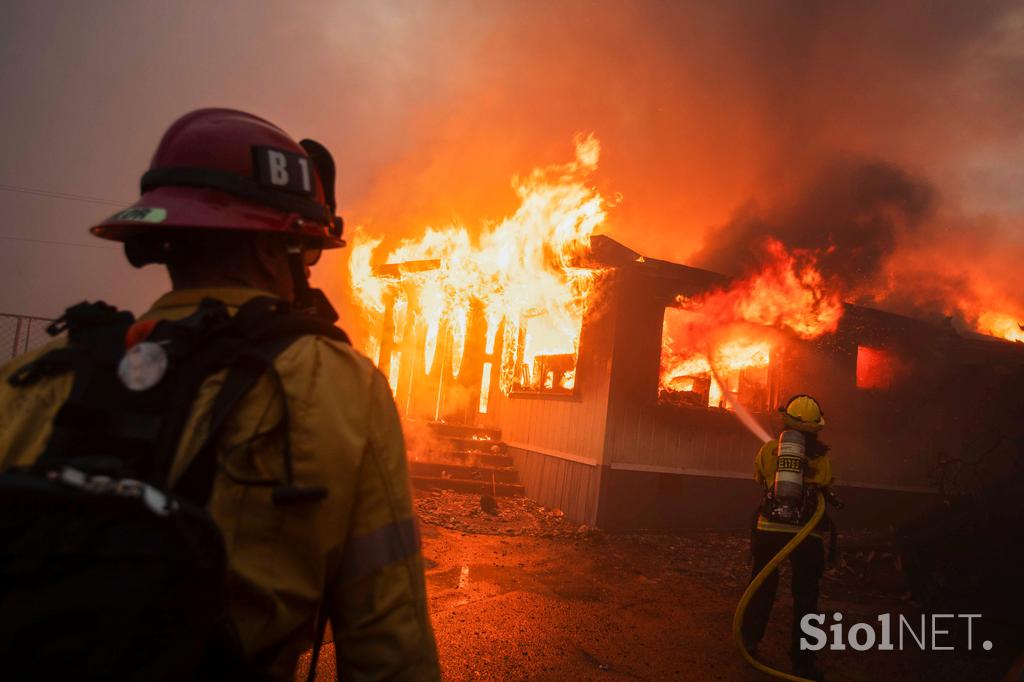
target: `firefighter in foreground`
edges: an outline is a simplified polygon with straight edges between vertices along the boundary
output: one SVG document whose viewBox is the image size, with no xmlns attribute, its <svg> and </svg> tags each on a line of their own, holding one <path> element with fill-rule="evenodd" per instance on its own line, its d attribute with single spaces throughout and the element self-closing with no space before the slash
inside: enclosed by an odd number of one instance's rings
<svg viewBox="0 0 1024 682">
<path fill-rule="evenodd" d="M 325 148 L 307 139 L 297 143 L 277 127 L 248 113 L 208 108 L 181 117 L 162 137 L 136 204 L 91 229 L 96 236 L 123 242 L 131 264 L 164 263 L 174 287 L 138 320 L 102 304 L 76 305 L 52 330 L 69 334 L 0 368 L 0 495 L 3 499 L 0 636 L 6 674 L 21 663 L 46 671 L 68 663 L 75 679 L 293 679 L 298 659 L 331 622 L 340 679 L 436 679 L 439 675 L 435 641 L 430 624 L 400 421 L 386 379 L 330 324 L 337 315 L 306 279 L 322 249 L 342 246 L 341 221 L 335 214 L 333 160 Z M 216 575 L 218 549 L 225 557 Z"/>
<path fill-rule="evenodd" d="M 826 422 L 818 401 L 808 395 L 796 395 L 780 408 L 785 428 L 777 440 L 770 440 L 761 447 L 755 459 L 755 479 L 762 485 L 764 496 L 752 536 L 753 580 L 805 526 L 821 515 L 817 507 L 822 494 L 835 504 L 839 504 L 830 490 L 833 478 L 828 448 L 818 437 Z M 823 532 L 829 527 L 827 517 L 820 521 L 790 553 L 792 572 L 793 614 L 790 655 L 796 677 L 817 680 L 824 679 L 813 652 L 800 650 L 800 619 L 808 613 L 818 613 L 819 582 L 824 570 Z M 757 647 L 764 635 L 778 585 L 778 572 L 772 571 L 750 599 L 741 628 L 743 646 L 756 658 Z"/>
</svg>

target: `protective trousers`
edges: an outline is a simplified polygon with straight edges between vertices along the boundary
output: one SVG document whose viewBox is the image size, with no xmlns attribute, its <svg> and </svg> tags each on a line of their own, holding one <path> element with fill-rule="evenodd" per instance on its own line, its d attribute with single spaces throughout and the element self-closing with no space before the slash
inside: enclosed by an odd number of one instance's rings
<svg viewBox="0 0 1024 682">
<path fill-rule="evenodd" d="M 819 582 L 824 570 L 824 554 L 823 543 L 820 538 L 809 536 L 799 545 L 789 557 L 792 571 L 793 615 L 790 655 L 792 659 L 813 658 L 813 652 L 799 650 L 799 644 L 801 636 L 800 619 L 808 613 L 818 613 Z M 771 573 L 752 598 L 748 606 L 742 628 L 743 639 L 748 645 L 756 645 L 763 637 L 770 616 L 778 585 L 778 570 Z M 752 536 L 753 569 L 751 579 L 793 538 L 794 534 L 783 532 L 755 530 Z"/>
</svg>

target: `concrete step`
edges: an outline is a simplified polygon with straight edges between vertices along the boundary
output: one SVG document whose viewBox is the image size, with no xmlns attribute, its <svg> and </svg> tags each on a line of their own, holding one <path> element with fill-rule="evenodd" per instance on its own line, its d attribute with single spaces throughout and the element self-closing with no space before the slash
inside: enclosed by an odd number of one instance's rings
<svg viewBox="0 0 1024 682">
<path fill-rule="evenodd" d="M 518 484 L 518 472 L 513 468 L 503 468 L 472 466 L 439 462 L 415 462 L 410 462 L 410 474 L 414 476 L 420 476 L 489 482 L 493 479 L 499 483 Z"/>
<path fill-rule="evenodd" d="M 440 422 L 419 422 L 429 429 L 447 451 L 439 454 L 430 461 L 410 461 L 410 474 L 414 486 L 421 489 L 445 489 L 460 492 L 506 496 L 524 495 L 524 488 L 519 482 L 512 457 L 507 454 L 507 446 L 501 439 L 501 430 Z"/>
<path fill-rule="evenodd" d="M 460 492 L 480 494 L 491 494 L 501 497 L 524 496 L 524 488 L 521 484 L 501 483 L 493 483 L 489 481 L 482 481 L 412 475 L 411 479 L 414 487 L 422 489 L 445 489 Z"/>
</svg>

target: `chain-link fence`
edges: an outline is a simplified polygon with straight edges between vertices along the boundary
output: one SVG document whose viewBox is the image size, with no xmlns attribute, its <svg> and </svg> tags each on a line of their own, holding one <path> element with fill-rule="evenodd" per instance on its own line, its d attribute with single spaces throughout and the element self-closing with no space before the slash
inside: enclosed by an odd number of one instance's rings
<svg viewBox="0 0 1024 682">
<path fill-rule="evenodd" d="M 0 314 L 0 363 L 6 362 L 12 358 L 39 346 L 44 344 L 50 338 L 46 331 L 46 327 L 53 321 L 42 318 L 4 314 Z"/>
</svg>

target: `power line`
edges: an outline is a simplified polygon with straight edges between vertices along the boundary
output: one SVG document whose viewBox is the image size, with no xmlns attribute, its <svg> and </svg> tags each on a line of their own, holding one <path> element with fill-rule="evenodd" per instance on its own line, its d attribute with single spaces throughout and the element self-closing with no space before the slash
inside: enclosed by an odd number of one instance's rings
<svg viewBox="0 0 1024 682">
<path fill-rule="evenodd" d="M 130 204 L 105 198 L 19 186 L 0 183 L 0 191 L 33 195 L 37 196 L 119 207 L 126 207 Z M 0 235 L 0 239 L 43 244 L 70 246 L 107 250 L 118 250 L 118 247 L 99 244 L 91 244 L 34 238 Z"/>
<path fill-rule="evenodd" d="M 111 246 L 107 246 L 100 244 L 90 244 L 53 240 L 19 237 L 0 235 L 0 239 L 16 241 L 39 243 L 53 245 L 62 245 L 107 250 L 119 250 L 121 247 Z"/>
<path fill-rule="evenodd" d="M 75 201 L 120 207 L 128 207 L 130 203 L 92 196 L 53 191 L 35 188 L 4 184 L 0 184 L 0 191 L 5 191 L 15 193 L 19 193 Z"/>
</svg>

